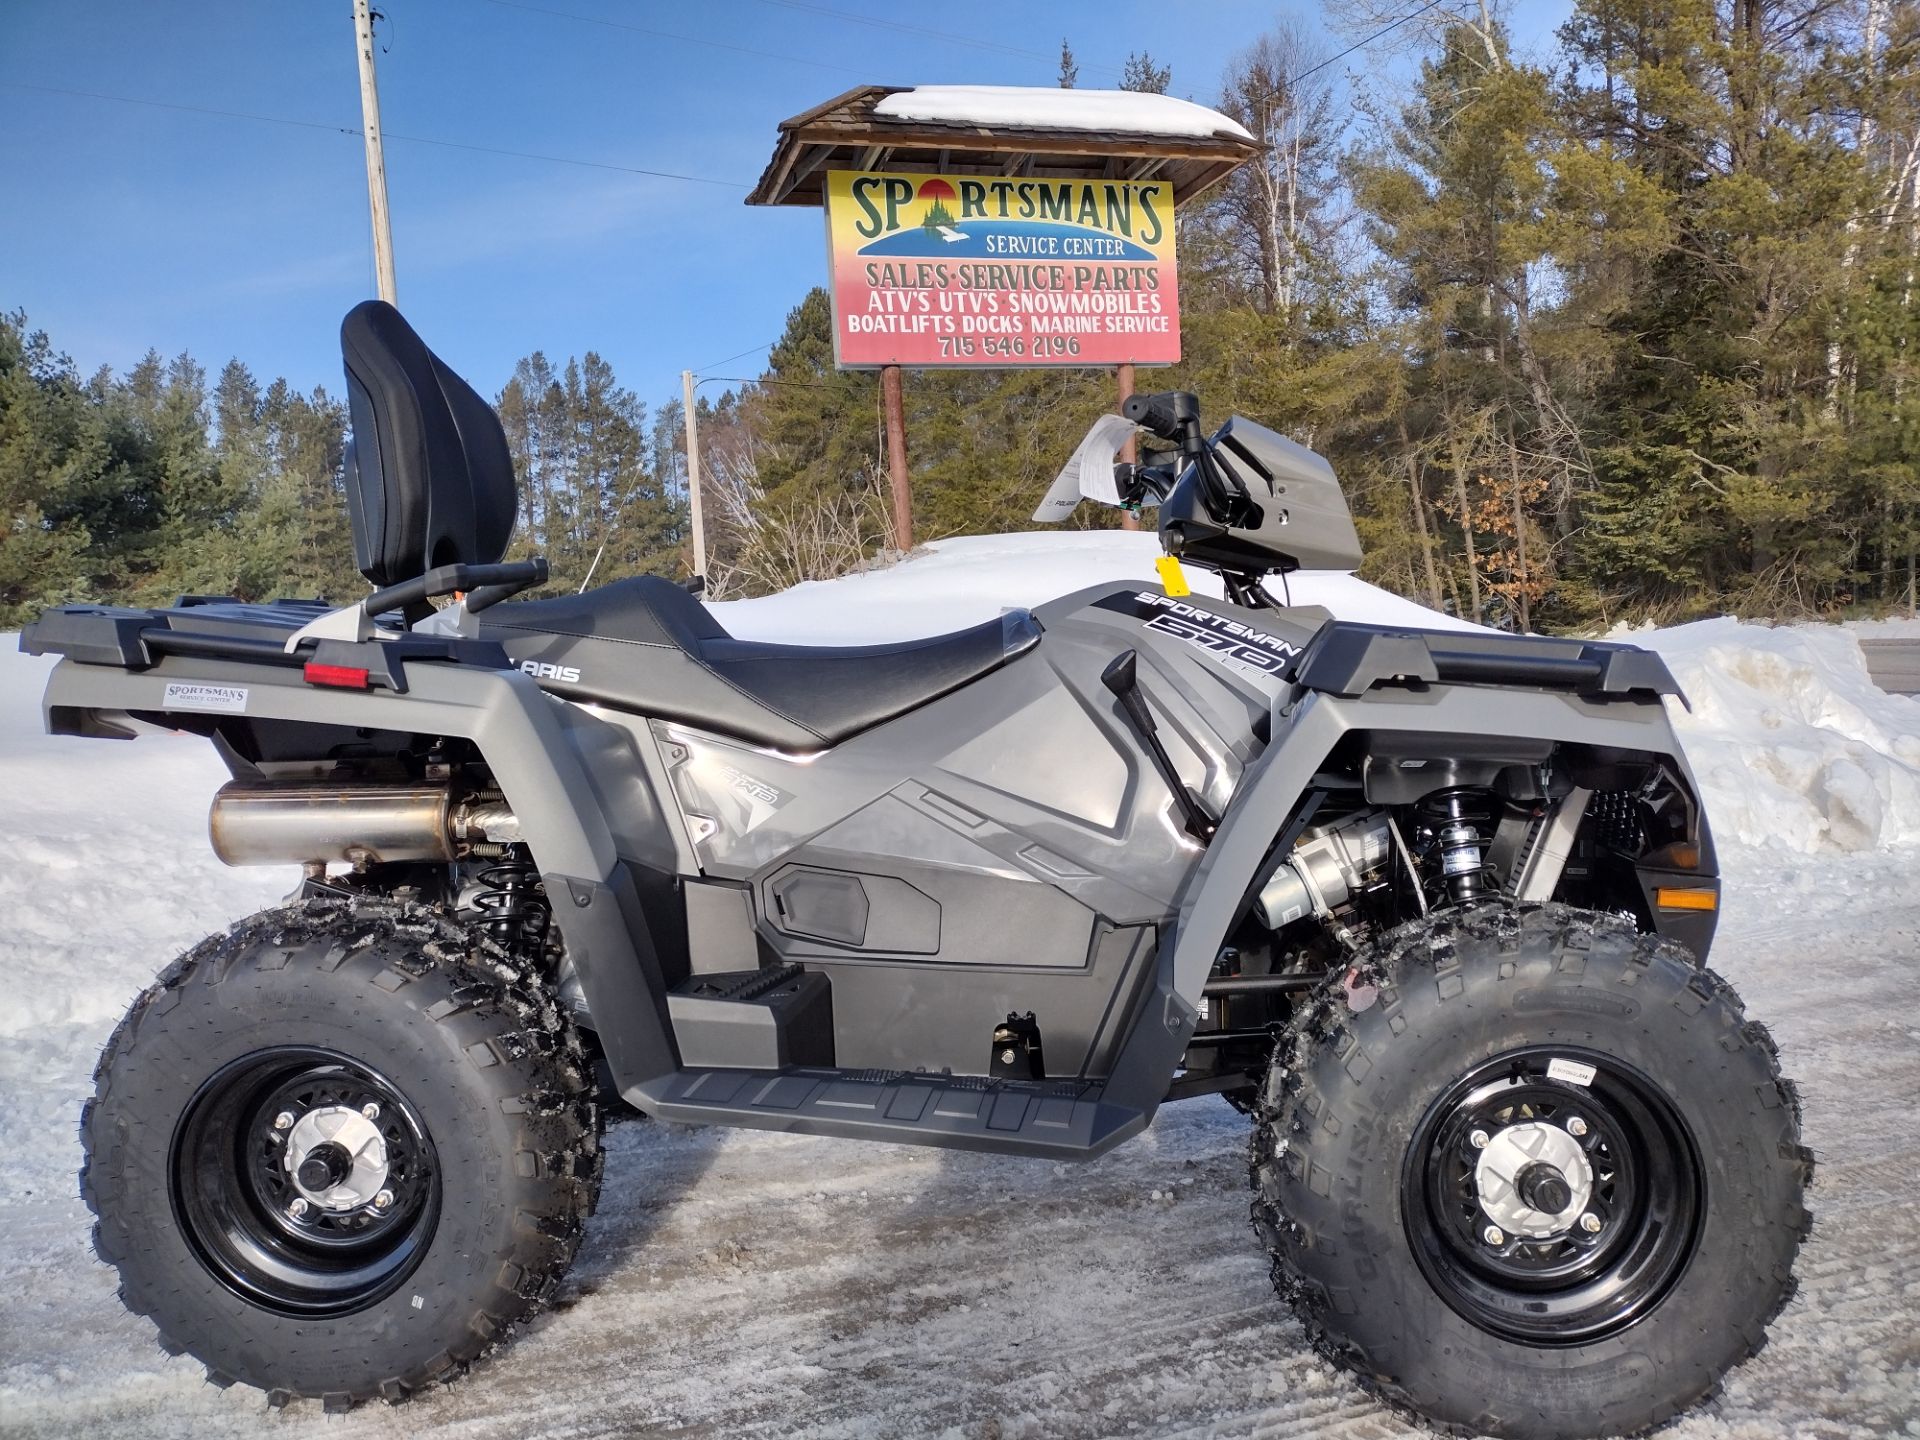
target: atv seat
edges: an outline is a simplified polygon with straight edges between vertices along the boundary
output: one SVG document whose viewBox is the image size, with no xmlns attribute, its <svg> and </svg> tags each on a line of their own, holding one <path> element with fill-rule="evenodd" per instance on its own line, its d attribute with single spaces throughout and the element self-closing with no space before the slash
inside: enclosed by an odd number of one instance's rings
<svg viewBox="0 0 1920 1440">
<path fill-rule="evenodd" d="M 665 579 L 640 577 L 561 599 L 497 603 L 475 613 L 482 632 L 542 684 L 563 694 L 788 749 L 814 750 L 903 713 L 996 669 L 1037 642 L 1040 628 L 1025 611 L 949 635 L 898 644 L 847 648 L 814 648 L 736 640 L 686 591 Z M 353 431 L 345 474 L 356 563 L 374 585 L 398 585 L 443 564 L 493 564 L 504 555 L 519 507 L 512 459 L 499 418 L 476 391 L 434 355 L 392 306 L 368 300 L 342 322 L 342 345 Z"/>
<path fill-rule="evenodd" d="M 855 647 L 814 647 L 743 640 L 731 637 L 702 602 L 674 583 L 657 577 L 636 577 L 573 596 L 496 605 L 478 615 L 484 637 L 499 641 L 512 659 L 555 692 L 791 750 L 816 750 L 918 707 L 1001 667 L 1039 642 L 1040 626 L 1024 609 L 958 632 L 914 641 Z"/>
</svg>

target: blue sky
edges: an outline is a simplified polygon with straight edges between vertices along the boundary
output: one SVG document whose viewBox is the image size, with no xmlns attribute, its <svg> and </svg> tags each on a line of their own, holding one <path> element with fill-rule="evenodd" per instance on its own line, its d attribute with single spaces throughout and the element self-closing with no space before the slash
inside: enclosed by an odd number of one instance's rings
<svg viewBox="0 0 1920 1440">
<path fill-rule="evenodd" d="M 680 369 L 753 375 L 761 355 L 716 363 L 777 337 L 787 311 L 825 272 L 818 211 L 748 208 L 741 201 L 772 151 L 778 121 L 859 83 L 1053 84 L 1060 37 L 1072 38 L 1084 86 L 1113 85 L 1128 51 L 1144 48 L 1173 69 L 1173 93 L 1211 102 L 1227 58 L 1276 16 L 1268 0 L 977 0 L 942 6 L 893 0 L 379 0 L 383 123 L 392 134 L 705 176 L 733 185 L 702 184 L 392 140 L 387 149 L 400 305 L 438 352 L 491 395 L 521 354 L 602 352 L 625 383 L 653 402 L 677 393 Z M 236 354 L 259 374 L 339 390 L 336 326 L 345 310 L 374 291 L 361 139 L 329 128 L 359 124 L 350 0 L 0 0 L 0 308 L 21 308 L 83 367 L 131 365 L 148 347 L 191 352 L 212 370 Z M 313 129 L 47 92 L 52 88 L 311 122 Z M 1565 0 L 1529 0 L 1515 28 L 1538 35 L 1562 18 Z"/>
</svg>

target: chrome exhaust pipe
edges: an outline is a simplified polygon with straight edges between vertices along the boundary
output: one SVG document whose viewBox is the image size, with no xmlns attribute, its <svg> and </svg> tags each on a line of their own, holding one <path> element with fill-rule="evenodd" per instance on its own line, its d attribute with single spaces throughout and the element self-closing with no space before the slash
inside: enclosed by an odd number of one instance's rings
<svg viewBox="0 0 1920 1440">
<path fill-rule="evenodd" d="M 229 866 L 276 864 L 320 865 L 450 861 L 456 858 L 456 842 L 485 841 L 510 844 L 520 838 L 516 817 L 498 800 L 469 800 L 455 806 L 449 787 L 426 785 L 335 784 L 267 785 L 234 782 L 217 792 L 209 814 L 209 834 L 214 853 Z"/>
</svg>

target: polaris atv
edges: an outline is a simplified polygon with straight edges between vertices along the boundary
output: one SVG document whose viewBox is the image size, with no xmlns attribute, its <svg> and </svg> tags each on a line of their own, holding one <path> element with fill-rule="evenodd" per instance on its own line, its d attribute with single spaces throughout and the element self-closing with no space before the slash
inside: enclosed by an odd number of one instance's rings
<svg viewBox="0 0 1920 1440">
<path fill-rule="evenodd" d="M 1812 1162 L 1769 1036 L 1705 962 L 1721 893 L 1708 822 L 1664 705 L 1678 690 L 1658 657 L 1626 645 L 1350 624 L 1273 600 L 1265 582 L 1296 567 L 1353 568 L 1360 550 L 1335 478 L 1322 458 L 1243 418 L 1205 433 L 1192 395 L 1141 397 L 1095 427 L 1041 510 L 1056 519 L 1085 495 L 1155 508 L 1167 551 L 1223 577 L 1229 601 L 1119 581 L 913 643 L 818 649 L 734 638 L 684 586 L 646 576 L 559 598 L 513 599 L 548 578 L 541 560 L 502 563 L 518 501 L 500 421 L 389 306 L 365 303 L 342 326 L 352 426 L 347 495 L 355 558 L 375 590 L 348 607 L 187 597 L 170 609 L 62 607 L 27 627 L 24 649 L 61 655 L 44 702 L 52 732 L 124 739 L 151 725 L 206 736 L 233 773 L 211 805 L 211 844 L 227 863 L 304 866 L 297 894 L 181 956 L 138 998 L 104 1050 L 84 1118 L 82 1189 L 125 1302 L 214 1377 L 341 1408 L 450 1380 L 555 1293 L 601 1186 L 600 1124 L 612 1095 L 655 1118 L 1070 1160 L 1099 1156 L 1144 1130 L 1165 1101 L 1218 1094 L 1251 1116 L 1252 1217 L 1277 1287 L 1321 1352 L 1383 1398 L 1446 1427 L 1533 1438 L 1641 1432 L 1693 1404 L 1755 1349 L 1790 1293 Z M 1159 449 L 1137 466 L 1113 462 L 1136 421 Z"/>
</svg>

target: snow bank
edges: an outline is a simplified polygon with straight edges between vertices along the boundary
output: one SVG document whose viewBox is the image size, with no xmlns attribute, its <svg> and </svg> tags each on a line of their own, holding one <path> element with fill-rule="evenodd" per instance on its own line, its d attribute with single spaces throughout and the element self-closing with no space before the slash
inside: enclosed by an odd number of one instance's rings
<svg viewBox="0 0 1920 1440">
<path fill-rule="evenodd" d="M 1254 139 L 1245 128 L 1216 111 L 1187 100 L 1165 95 L 1115 90 L 959 85 L 928 85 L 909 88 L 884 97 L 874 105 L 874 114 L 888 118 L 949 124 L 1016 127 L 1199 139 L 1225 136 L 1250 142 Z"/>
<path fill-rule="evenodd" d="M 297 884 L 296 869 L 230 869 L 214 858 L 207 840 L 207 812 L 214 791 L 230 777 L 209 744 L 200 738 L 155 733 L 127 743 L 43 734 L 39 701 L 53 660 L 19 654 L 16 635 L 0 634 L 0 794 L 6 797 L 5 865 L 0 865 L 0 911 L 7 919 L 4 982 L 0 987 L 0 1037 L 18 1036 L 64 1022 L 111 1023 L 165 961 L 232 920 L 271 904 Z"/>
<path fill-rule="evenodd" d="M 1886 694 L 1872 684 L 1854 636 L 1834 626 L 1770 627 L 1719 618 L 1666 630 L 1618 631 L 1615 636 L 1663 654 L 1692 705 L 1691 714 L 1669 705 L 1705 794 L 1715 838 L 1804 853 L 1869 850 L 1920 843 L 1920 700 Z"/>
<path fill-rule="evenodd" d="M 956 538 L 933 542 L 896 565 L 829 581 L 807 582 L 772 597 L 714 603 L 714 614 L 737 636 L 794 643 L 878 643 L 933 634 L 993 619 L 1006 607 L 1030 607 L 1089 586 L 1120 578 L 1159 587 L 1154 563 L 1162 553 L 1156 534 L 1103 531 L 1099 532 L 1038 532 Z M 1298 572 L 1288 577 L 1286 591 L 1294 604 L 1324 607 L 1340 619 L 1391 625 L 1476 629 L 1341 572 Z M 1219 597 L 1223 591 L 1218 576 L 1189 567 L 1186 574 L 1196 593 Z M 1276 579 L 1269 587 L 1279 596 L 1282 586 Z"/>
</svg>

